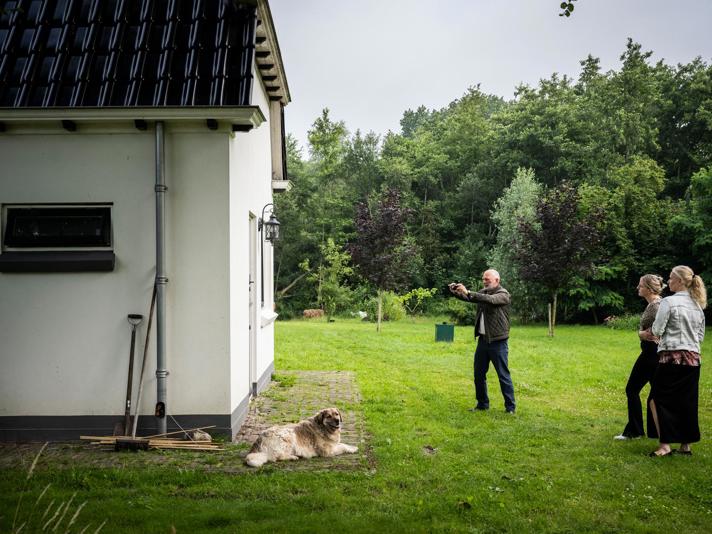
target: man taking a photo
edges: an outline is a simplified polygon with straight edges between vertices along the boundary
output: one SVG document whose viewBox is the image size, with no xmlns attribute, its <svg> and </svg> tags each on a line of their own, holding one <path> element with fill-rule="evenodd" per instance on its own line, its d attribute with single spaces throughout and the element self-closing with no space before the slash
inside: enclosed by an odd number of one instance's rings
<svg viewBox="0 0 712 534">
<path fill-rule="evenodd" d="M 483 290 L 472 293 L 461 283 L 449 283 L 449 289 L 453 295 L 462 300 L 477 303 L 478 307 L 475 323 L 475 336 L 478 340 L 474 358 L 474 379 L 477 404 L 471 411 L 489 409 L 489 401 L 486 376 L 491 362 L 497 372 L 506 412 L 514 414 L 516 410 L 513 385 L 508 367 L 508 352 L 510 293 L 500 285 L 500 275 L 495 269 L 489 269 L 482 274 Z"/>
</svg>

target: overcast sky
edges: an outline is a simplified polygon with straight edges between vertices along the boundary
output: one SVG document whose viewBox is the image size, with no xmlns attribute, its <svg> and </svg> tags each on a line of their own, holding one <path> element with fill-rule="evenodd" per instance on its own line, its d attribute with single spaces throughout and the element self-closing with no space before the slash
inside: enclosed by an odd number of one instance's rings
<svg viewBox="0 0 712 534">
<path fill-rule="evenodd" d="M 403 111 L 423 105 L 430 109 L 440 109 L 464 94 L 468 87 L 479 84 L 482 91 L 511 99 L 518 83 L 532 85 L 556 72 L 578 78 L 581 60 L 589 54 L 600 58 L 603 70 L 618 69 L 628 36 L 654 52 L 653 61 L 662 59 L 669 64 L 686 63 L 700 55 L 706 63 L 712 62 L 712 0 L 577 0 L 572 18 L 559 17 L 559 0 L 311 0 L 269 0 L 293 101 L 285 109 L 286 129 L 306 147 L 307 131 L 324 107 L 329 107 L 333 120 L 343 120 L 350 131 L 399 132 Z"/>
</svg>

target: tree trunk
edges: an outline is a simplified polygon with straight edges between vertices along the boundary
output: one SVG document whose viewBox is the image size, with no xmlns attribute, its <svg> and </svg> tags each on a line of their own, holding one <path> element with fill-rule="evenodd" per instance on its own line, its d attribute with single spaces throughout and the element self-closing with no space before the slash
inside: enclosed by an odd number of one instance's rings
<svg viewBox="0 0 712 534">
<path fill-rule="evenodd" d="M 552 303 L 548 302 L 547 306 L 548 310 L 548 335 L 549 337 L 553 337 L 552 323 Z"/>
<path fill-rule="evenodd" d="M 556 323 L 557 307 L 557 293 L 554 293 L 553 297 L 552 314 L 551 334 L 552 338 L 554 335 L 554 331 Z"/>
<path fill-rule="evenodd" d="M 284 297 L 289 291 L 291 289 L 297 284 L 297 282 L 307 275 L 311 273 L 311 270 L 308 270 L 298 276 L 297 278 L 284 288 L 277 291 L 278 299 Z"/>
<path fill-rule="evenodd" d="M 322 265 L 320 264 L 317 270 L 318 275 L 317 282 L 317 303 L 323 308 L 322 298 L 321 294 L 323 274 L 321 273 L 323 272 Z"/>
<path fill-rule="evenodd" d="M 378 290 L 377 303 L 377 332 L 381 333 L 380 332 L 381 330 L 382 310 L 382 298 L 383 292 L 380 290 Z"/>
<path fill-rule="evenodd" d="M 425 222 L 425 208 L 427 204 L 428 193 L 427 186 L 426 186 L 424 195 L 421 222 L 421 228 L 424 226 Z"/>
</svg>

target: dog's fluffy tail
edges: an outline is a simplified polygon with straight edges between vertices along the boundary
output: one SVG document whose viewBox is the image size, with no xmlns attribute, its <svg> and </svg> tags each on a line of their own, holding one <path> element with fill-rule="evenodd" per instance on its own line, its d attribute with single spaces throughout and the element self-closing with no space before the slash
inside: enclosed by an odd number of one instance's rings
<svg viewBox="0 0 712 534">
<path fill-rule="evenodd" d="M 251 452 L 246 456 L 245 460 L 247 465 L 251 467 L 260 467 L 268 461 L 268 455 L 262 452 Z"/>
</svg>

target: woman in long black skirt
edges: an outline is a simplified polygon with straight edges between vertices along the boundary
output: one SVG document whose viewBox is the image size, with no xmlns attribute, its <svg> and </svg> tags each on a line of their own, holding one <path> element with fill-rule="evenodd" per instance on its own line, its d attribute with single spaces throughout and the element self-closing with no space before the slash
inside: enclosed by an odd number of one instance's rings
<svg viewBox="0 0 712 534">
<path fill-rule="evenodd" d="M 698 420 L 698 390 L 700 371 L 700 347 L 704 337 L 705 321 L 703 310 L 707 303 L 705 284 L 688 266 L 677 266 L 671 270 L 668 286 L 674 294 L 662 300 L 651 330 L 654 335 L 659 337 L 658 356 L 658 366 L 652 381 L 649 405 L 655 424 L 655 429 L 648 428 L 649 437 L 659 437 L 659 446 L 650 456 L 667 456 L 674 452 L 685 455 L 692 455 L 690 444 L 700 440 Z M 670 443 L 680 443 L 680 448 L 674 451 L 670 447 Z"/>
<path fill-rule="evenodd" d="M 628 416 L 628 421 L 622 433 L 614 437 L 615 440 L 626 440 L 638 438 L 645 435 L 640 397 L 640 393 L 644 386 L 652 380 L 658 361 L 657 351 L 658 347 L 656 338 L 651 334 L 650 329 L 655 319 L 661 300 L 661 294 L 665 286 L 661 277 L 653 274 L 646 274 L 640 278 L 637 288 L 639 296 L 645 299 L 648 304 L 640 318 L 639 327 L 640 346 L 641 351 L 631 371 L 625 390 L 627 398 Z"/>
</svg>

